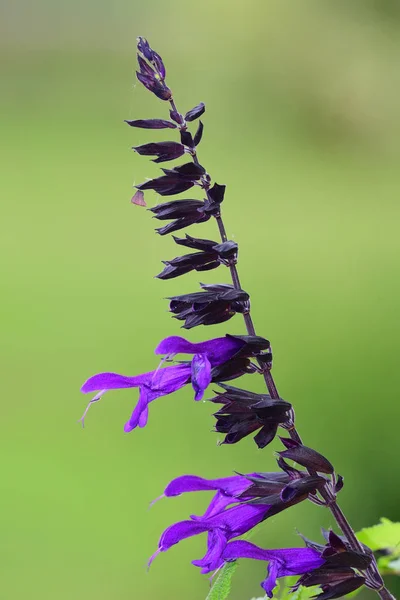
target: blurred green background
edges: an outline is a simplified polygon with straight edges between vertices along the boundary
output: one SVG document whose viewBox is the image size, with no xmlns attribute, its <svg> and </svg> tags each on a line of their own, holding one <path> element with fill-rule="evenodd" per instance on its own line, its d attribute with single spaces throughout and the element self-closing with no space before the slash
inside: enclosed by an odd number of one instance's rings
<svg viewBox="0 0 400 600">
<path fill-rule="evenodd" d="M 166 106 L 135 82 L 135 37 L 143 34 L 163 57 L 178 106 L 185 111 L 203 100 L 207 107 L 200 158 L 217 182 L 228 184 L 224 212 L 228 235 L 240 243 L 240 272 L 244 289 L 252 293 L 254 318 L 258 332 L 271 340 L 275 356 L 274 371 L 281 395 L 296 406 L 299 429 L 307 443 L 326 454 L 346 480 L 340 501 L 355 529 L 375 523 L 381 515 L 399 520 L 398 440 L 399 252 L 400 9 L 397 1 L 251 0 L 241 2 L 204 0 L 194 4 L 181 0 L 36 2 L 3 3 L 0 38 L 3 89 L 0 99 L 2 140 L 2 331 L 0 345 L 2 370 L 1 597 L 7 600 L 179 598 L 205 599 L 209 583 L 189 561 L 204 554 L 205 536 L 185 541 L 157 559 L 148 574 L 145 567 L 165 526 L 205 509 L 207 494 L 164 500 L 148 510 L 148 505 L 172 478 L 187 472 L 211 477 L 276 468 L 271 447 L 259 452 L 250 437 L 235 447 L 218 447 L 209 404 L 194 404 L 189 388 L 152 404 L 148 427 L 125 435 L 122 427 L 138 397 L 135 390 L 111 393 L 90 411 L 84 431 L 77 422 L 88 399 L 78 391 L 85 378 L 104 369 L 131 375 L 157 367 L 153 349 L 162 337 L 180 334 L 179 323 L 169 318 L 165 296 L 196 290 L 198 281 L 229 281 L 224 269 L 164 282 L 152 279 L 161 269 L 160 260 L 178 255 L 172 239 L 155 236 L 149 212 L 130 204 L 133 184 L 158 175 L 157 166 L 131 152 L 131 145 L 165 139 L 165 134 L 129 129 L 122 119 L 166 117 Z M 275 547 L 297 544 L 296 527 L 311 538 L 331 522 L 327 511 L 305 503 L 267 521 L 252 538 L 256 544 Z M 265 566 L 244 560 L 234 579 L 233 600 L 260 595 Z M 244 333 L 240 316 L 222 326 L 192 330 L 187 337 L 193 341 L 228 333 Z M 189 229 L 191 235 L 216 237 L 214 222 Z M 263 382 L 251 377 L 245 384 L 261 392 Z M 158 202 L 155 193 L 146 194 L 149 206 Z"/>
</svg>

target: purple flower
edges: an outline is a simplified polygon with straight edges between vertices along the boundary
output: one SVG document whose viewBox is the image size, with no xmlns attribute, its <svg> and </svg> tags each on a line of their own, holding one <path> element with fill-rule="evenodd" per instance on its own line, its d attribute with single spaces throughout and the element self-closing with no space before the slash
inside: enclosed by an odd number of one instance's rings
<svg viewBox="0 0 400 600">
<path fill-rule="evenodd" d="M 232 336 L 221 337 L 198 343 L 193 343 L 181 337 L 172 336 L 163 340 L 155 350 L 156 354 L 165 355 L 165 359 L 170 359 L 177 354 L 193 354 L 193 360 L 162 368 L 132 377 L 108 372 L 95 375 L 85 382 L 81 389 L 84 393 L 97 392 L 96 396 L 90 402 L 82 418 L 82 423 L 89 407 L 94 402 L 98 401 L 107 390 L 139 387 L 140 392 L 138 402 L 129 420 L 125 425 L 124 432 L 129 432 L 138 426 L 144 428 L 148 419 L 148 404 L 156 399 L 178 390 L 190 382 L 195 392 L 195 400 L 201 400 L 207 387 L 220 371 L 216 370 L 214 375 L 212 369 L 219 367 L 234 357 L 238 354 L 252 356 L 254 342 Z"/>
<path fill-rule="evenodd" d="M 150 559 L 150 563 L 159 553 L 167 550 L 184 539 L 204 532 L 208 532 L 208 551 L 202 560 L 192 561 L 195 565 L 201 567 L 204 574 L 220 567 L 223 561 L 221 559 L 222 553 L 228 541 L 247 532 L 263 520 L 270 507 L 266 505 L 253 505 L 244 503 L 245 496 L 238 500 L 252 484 L 246 476 L 236 475 L 231 477 L 209 480 L 191 475 L 186 475 L 173 480 L 166 488 L 163 495 L 169 497 L 179 495 L 186 492 L 215 490 L 216 492 L 205 513 L 201 516 L 192 515 L 191 520 L 178 522 L 167 528 L 160 538 L 158 550 Z M 232 503 L 237 505 L 231 507 Z"/>
<path fill-rule="evenodd" d="M 203 516 L 192 515 L 189 520 L 179 522 L 172 525 L 165 530 L 160 539 L 158 549 L 150 559 L 150 563 L 159 553 L 167 550 L 184 539 L 203 533 L 208 533 L 207 552 L 202 559 L 193 561 L 194 565 L 200 567 L 203 573 L 208 573 L 222 566 L 224 560 L 223 556 L 227 543 L 232 539 L 244 534 L 267 518 L 297 503 L 306 497 L 303 493 L 287 502 L 281 499 L 280 494 L 290 480 L 290 476 L 283 472 L 275 473 L 256 473 L 209 480 L 191 475 L 182 476 L 172 481 L 165 490 L 163 495 L 169 497 L 179 495 L 186 492 L 213 490 L 217 491 Z"/>
<path fill-rule="evenodd" d="M 251 559 L 268 561 L 268 571 L 267 576 L 261 585 L 270 599 L 273 596 L 272 591 L 276 585 L 278 578 L 288 576 L 301 575 L 312 571 L 318 568 L 325 562 L 320 553 L 311 548 L 262 549 L 251 543 L 246 541 L 236 541 L 228 543 L 222 554 L 223 560 L 227 562 L 241 558 L 251 558 Z"/>
<path fill-rule="evenodd" d="M 186 475 L 176 478 L 169 483 L 165 489 L 162 497 L 173 497 L 181 495 L 182 493 L 204 491 L 216 491 L 215 495 L 208 507 L 203 517 L 208 517 L 218 513 L 232 503 L 237 502 L 237 497 L 246 491 L 252 484 L 248 477 L 255 477 L 262 474 L 253 473 L 249 475 L 234 475 L 229 477 L 212 479 L 207 479 L 194 475 Z"/>
<path fill-rule="evenodd" d="M 214 514 L 210 514 L 199 517 L 193 515 L 190 520 L 175 523 L 165 530 L 159 541 L 159 547 L 152 559 L 159 553 L 167 550 L 184 539 L 203 533 L 208 532 L 208 548 L 204 557 L 199 560 L 192 561 L 194 565 L 201 568 L 203 574 L 219 568 L 223 563 L 222 554 L 228 541 L 249 531 L 266 518 L 269 509 L 268 505 L 243 503 L 225 509 Z"/>
</svg>

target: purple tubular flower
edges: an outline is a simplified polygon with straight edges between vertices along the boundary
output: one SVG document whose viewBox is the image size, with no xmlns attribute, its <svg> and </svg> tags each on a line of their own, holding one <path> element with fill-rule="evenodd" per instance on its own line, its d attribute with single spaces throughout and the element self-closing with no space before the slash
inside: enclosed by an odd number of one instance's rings
<svg viewBox="0 0 400 600">
<path fill-rule="evenodd" d="M 217 491 L 203 516 L 204 517 L 209 517 L 217 514 L 231 504 L 237 502 L 237 497 L 252 485 L 247 476 L 236 475 L 224 478 L 208 479 L 193 475 L 184 475 L 171 481 L 165 489 L 163 496 L 168 497 L 173 497 L 181 495 L 182 493 L 204 491 Z M 253 473 L 249 476 L 257 476 L 257 473 Z"/>
<path fill-rule="evenodd" d="M 172 481 L 165 490 L 163 495 L 169 497 L 179 495 L 186 492 L 209 490 L 217 491 L 203 516 L 192 515 L 190 520 L 178 522 L 167 528 L 161 536 L 158 549 L 149 562 L 159 553 L 167 550 L 184 539 L 201 533 L 208 532 L 207 552 L 201 560 L 192 561 L 194 565 L 201 567 L 203 573 L 207 573 L 221 567 L 224 561 L 223 554 L 227 543 L 232 539 L 244 534 L 267 518 L 278 513 L 304 499 L 304 495 L 287 503 L 281 500 L 279 493 L 288 482 L 290 478 L 286 473 L 279 472 L 275 473 L 254 473 L 246 475 L 238 475 L 226 478 L 208 480 L 191 475 L 183 476 Z"/>
<path fill-rule="evenodd" d="M 195 400 L 197 401 L 203 399 L 204 391 L 208 386 L 211 382 L 212 378 L 211 371 L 211 364 L 206 354 L 196 354 L 193 358 L 191 365 L 191 378 L 192 386 L 195 391 Z"/>
<path fill-rule="evenodd" d="M 155 353 L 166 355 L 167 358 L 171 358 L 177 354 L 194 354 L 192 361 L 157 369 L 143 374 L 131 377 L 108 372 L 98 374 L 88 379 L 80 390 L 84 393 L 98 392 L 90 404 L 99 400 L 107 390 L 139 387 L 140 391 L 138 402 L 129 420 L 125 426 L 125 432 L 129 432 L 138 426 L 145 427 L 148 417 L 148 405 L 154 400 L 178 390 L 190 382 L 195 390 L 195 400 L 201 400 L 207 387 L 213 378 L 212 369 L 220 366 L 237 355 L 247 346 L 250 356 L 252 351 L 251 345 L 243 339 L 231 336 L 221 337 L 198 343 L 192 343 L 185 339 L 177 336 L 165 338 L 156 348 Z"/>
<path fill-rule="evenodd" d="M 195 566 L 201 567 L 203 573 L 209 573 L 223 565 L 222 553 L 228 541 L 246 533 L 266 518 L 269 509 L 269 505 L 258 505 L 242 503 L 232 507 L 199 517 L 192 515 L 191 520 L 178 522 L 167 528 L 161 536 L 158 549 L 154 556 L 169 549 L 174 545 L 187 538 L 202 533 L 208 532 L 208 547 L 206 555 L 201 559 L 192 561 Z"/>
<path fill-rule="evenodd" d="M 276 586 L 278 578 L 287 576 L 300 575 L 311 571 L 321 566 L 324 562 L 319 553 L 311 548 L 266 549 L 262 549 L 252 543 L 245 541 L 234 541 L 227 544 L 221 556 L 225 562 L 232 561 L 241 558 L 248 558 L 258 560 L 268 561 L 268 573 L 266 578 L 260 585 L 271 599 L 273 595 L 272 591 Z"/>
</svg>

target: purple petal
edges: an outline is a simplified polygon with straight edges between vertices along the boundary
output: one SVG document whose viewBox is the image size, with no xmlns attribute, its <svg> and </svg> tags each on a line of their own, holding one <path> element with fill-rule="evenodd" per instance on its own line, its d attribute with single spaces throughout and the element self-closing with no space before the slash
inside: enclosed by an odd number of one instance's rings
<svg viewBox="0 0 400 600">
<path fill-rule="evenodd" d="M 197 344 L 192 343 L 182 337 L 178 336 L 169 336 L 161 341 L 155 350 L 155 355 L 163 355 L 171 357 L 177 354 L 195 354 L 197 351 Z"/>
<path fill-rule="evenodd" d="M 263 549 L 247 541 L 240 540 L 238 541 L 230 542 L 224 552 L 224 558 L 227 560 L 232 560 L 240 558 L 248 558 L 267 561 L 272 560 L 277 560 L 286 564 L 286 568 L 292 570 L 301 568 L 306 572 L 322 565 L 324 561 L 319 553 L 313 549 L 304 547 L 294 548 L 272 549 Z"/>
<path fill-rule="evenodd" d="M 102 390 L 118 389 L 138 387 L 144 383 L 153 373 L 153 372 L 131 377 L 113 373 L 105 372 L 93 376 L 86 381 L 80 390 L 85 393 Z"/>
<path fill-rule="evenodd" d="M 172 525 L 165 530 L 160 539 L 159 546 L 160 551 L 165 551 L 182 540 L 187 538 L 204 532 L 208 530 L 207 523 L 196 521 L 182 521 Z"/>
<path fill-rule="evenodd" d="M 182 493 L 191 492 L 217 490 L 206 511 L 201 517 L 193 516 L 191 517 L 196 520 L 211 517 L 225 509 L 229 505 L 237 502 L 236 496 L 241 494 L 253 484 L 245 477 L 237 475 L 229 477 L 209 480 L 193 475 L 186 475 L 174 479 L 165 489 L 163 496 L 170 497 L 181 495 Z M 258 475 L 254 473 L 253 476 Z"/>
<path fill-rule="evenodd" d="M 178 390 L 190 381 L 191 369 L 190 364 L 180 364 L 158 369 L 151 373 L 152 377 L 146 384 L 150 389 L 152 394 L 157 394 L 153 399 L 162 395 L 166 395 Z"/>
<path fill-rule="evenodd" d="M 108 372 L 98 374 L 88 379 L 81 388 L 81 392 L 85 393 L 102 390 L 119 389 L 138 387 L 142 385 L 147 385 L 150 389 L 160 391 L 164 394 L 167 394 L 177 390 L 190 380 L 191 365 L 174 365 L 131 377 Z"/>
<path fill-rule="evenodd" d="M 196 520 L 182 521 L 174 524 L 167 528 L 162 535 L 159 544 L 160 551 L 165 551 L 182 540 L 195 535 L 208 531 L 219 530 L 223 531 L 228 540 L 232 538 L 243 534 L 250 530 L 262 520 L 270 506 L 262 505 L 240 505 L 222 512 L 210 518 L 197 518 Z"/>
<path fill-rule="evenodd" d="M 138 424 L 140 428 L 143 428 L 147 424 L 149 412 L 148 405 L 147 405 L 141 413 L 140 416 Z"/>
<path fill-rule="evenodd" d="M 225 337 L 217 338 L 198 343 L 192 343 L 182 337 L 176 336 L 172 336 L 162 340 L 155 350 L 155 354 L 161 354 L 170 356 L 181 353 L 192 354 L 206 354 L 212 366 L 218 365 L 232 358 L 245 343 L 241 340 L 234 338 Z"/>
<path fill-rule="evenodd" d="M 226 535 L 221 530 L 216 530 L 209 532 L 207 545 L 208 549 L 207 552 L 203 558 L 199 560 L 193 560 L 192 564 L 201 568 L 201 573 L 205 574 L 220 568 L 224 563 L 222 555 L 227 543 Z"/>
<path fill-rule="evenodd" d="M 141 391 L 138 402 L 129 420 L 124 426 L 124 430 L 127 434 L 138 426 L 138 425 L 142 427 L 141 423 L 145 420 L 147 423 L 148 411 L 148 399 L 147 394 L 145 389 L 141 389 Z M 141 416 L 144 415 L 144 417 Z"/>
<path fill-rule="evenodd" d="M 213 479 L 207 479 L 193 475 L 184 475 L 173 480 L 169 483 L 164 492 L 165 496 L 170 497 L 177 496 L 187 492 L 218 490 L 230 495 L 239 494 L 252 484 L 245 476 L 236 475 L 229 477 Z"/>
<path fill-rule="evenodd" d="M 138 403 L 135 408 L 129 420 L 124 427 L 124 431 L 128 433 L 138 426 L 143 427 L 147 424 L 148 416 L 148 404 L 159 397 L 167 395 L 183 387 L 190 380 L 190 365 L 181 364 L 160 369 L 146 374 L 148 377 L 146 382 L 141 385 L 141 391 Z"/>
<path fill-rule="evenodd" d="M 269 563 L 267 571 L 267 577 L 262 581 L 261 586 L 264 590 L 269 598 L 273 598 L 273 590 L 277 584 L 277 578 L 284 575 L 280 571 L 281 564 L 277 561 L 271 560 Z"/>
<path fill-rule="evenodd" d="M 270 505 L 258 504 L 240 504 L 219 513 L 205 520 L 209 530 L 218 528 L 226 531 L 228 535 L 228 539 L 242 535 L 254 527 L 265 518 L 270 508 Z"/>
<path fill-rule="evenodd" d="M 204 354 L 196 354 L 193 358 L 191 364 L 191 378 L 192 386 L 195 391 L 195 400 L 198 401 L 202 399 L 205 391 L 208 386 L 211 382 L 211 364 L 206 355 Z"/>
<path fill-rule="evenodd" d="M 294 575 L 299 575 L 315 569 L 321 566 L 324 562 L 319 553 L 313 549 L 309 548 L 265 549 L 260 548 L 252 543 L 245 541 L 235 541 L 228 544 L 223 552 L 222 557 L 225 561 L 234 560 L 241 558 L 248 558 L 269 561 L 268 574 L 267 578 L 261 584 L 268 596 L 272 598 L 272 591 L 275 587 L 277 578 Z"/>
<path fill-rule="evenodd" d="M 210 503 L 207 509 L 202 518 L 209 518 L 221 512 L 231 504 L 237 503 L 237 498 L 232 495 L 226 493 L 222 491 L 217 491 Z M 247 482 L 247 488 L 248 486 L 249 482 Z"/>
</svg>

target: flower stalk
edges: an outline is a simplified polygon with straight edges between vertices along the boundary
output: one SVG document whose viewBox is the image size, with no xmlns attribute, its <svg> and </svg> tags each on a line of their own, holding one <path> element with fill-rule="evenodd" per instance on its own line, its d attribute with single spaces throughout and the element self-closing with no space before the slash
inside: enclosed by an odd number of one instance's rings
<svg viewBox="0 0 400 600">
<path fill-rule="evenodd" d="M 318 490 L 324 501 L 325 505 L 331 512 L 337 524 L 346 538 L 351 548 L 355 551 L 363 553 L 364 549 L 362 545 L 358 540 L 353 529 L 336 500 L 336 496 L 328 484 L 322 488 Z M 373 558 L 370 565 L 366 571 L 366 585 L 377 592 L 382 600 L 394 600 L 393 596 L 387 589 L 379 572 L 375 558 Z M 272 398 L 278 400 L 280 397 L 271 372 L 272 363 L 265 363 L 258 361 L 269 393 Z M 231 258 L 229 262 L 229 268 L 233 285 L 238 290 L 242 290 L 235 258 Z M 187 124 L 183 115 L 179 111 L 172 96 L 168 99 L 172 110 L 175 115 L 179 115 L 180 124 L 178 126 L 181 132 L 187 132 Z M 248 336 L 256 336 L 256 330 L 250 312 L 250 305 L 243 316 Z M 214 215 L 222 242 L 226 242 L 228 238 L 222 216 L 222 209 Z M 292 440 L 302 444 L 302 440 L 294 422 L 294 408 L 291 409 L 293 421 L 289 426 L 285 426 Z M 206 172 L 201 181 L 204 191 L 211 189 L 211 179 Z M 197 151 L 193 150 L 191 154 L 194 164 L 200 166 Z M 159 71 L 160 80 L 164 81 Z M 309 474 L 315 474 L 311 469 Z"/>
<path fill-rule="evenodd" d="M 193 137 L 187 126 L 206 111 L 202 102 L 184 114 L 179 112 L 171 90 L 166 83 L 166 70 L 162 59 L 143 38 L 138 38 L 139 81 L 162 101 L 169 102 L 169 119 L 139 119 L 125 122 L 133 128 L 178 130 L 181 141 L 155 142 L 133 147 L 139 155 L 152 156 L 155 163 L 168 162 L 189 154 L 191 161 L 172 168 L 162 168 L 163 175 L 138 185 L 132 203 L 145 207 L 144 190 L 153 190 L 161 196 L 174 196 L 198 186 L 206 196 L 205 200 L 186 199 L 167 201 L 150 209 L 156 219 L 171 221 L 156 230 L 161 236 L 215 218 L 221 242 L 191 237 L 173 237 L 176 244 L 195 251 L 163 262 L 165 266 L 156 278 L 167 279 L 179 277 L 191 271 L 207 271 L 223 265 L 229 268 L 232 284 L 201 284 L 201 291 L 170 297 L 170 312 L 187 328 L 225 322 L 238 313 L 243 315 L 247 335 L 228 335 L 196 343 L 175 335 L 162 340 L 154 352 L 164 356 L 158 369 L 133 377 L 103 372 L 88 379 L 82 387 L 83 392 L 96 392 L 87 409 L 110 389 L 139 388 L 139 400 L 124 428 L 127 433 L 147 423 L 150 403 L 191 383 L 195 400 L 201 400 L 211 381 L 223 388 L 211 401 L 223 405 L 216 413 L 216 431 L 225 434 L 223 444 L 232 444 L 255 432 L 254 441 L 260 449 L 272 442 L 280 426 L 290 437 L 280 437 L 284 449 L 277 453 L 278 473 L 252 473 L 210 480 L 195 475 L 185 475 L 172 481 L 163 492 L 166 497 L 205 490 L 214 490 L 215 494 L 205 513 L 171 525 L 161 536 L 157 550 L 151 559 L 186 538 L 207 532 L 207 552 L 203 558 L 192 562 L 206 573 L 220 569 L 225 563 L 242 558 L 268 561 L 268 573 L 261 585 L 270 598 L 278 577 L 301 575 L 295 587 L 321 585 L 319 600 L 330 600 L 352 592 L 364 585 L 376 591 L 382 600 L 395 600 L 385 586 L 372 551 L 359 542 L 349 522 L 337 502 L 337 495 L 343 486 L 343 478 L 337 474 L 329 460 L 315 450 L 304 445 L 296 427 L 294 407 L 280 396 L 272 374 L 272 354 L 269 341 L 257 335 L 250 311 L 250 296 L 242 289 L 237 267 L 238 245 L 227 237 L 221 208 L 226 186 L 215 183 L 198 158 L 197 149 L 205 129 L 201 120 Z M 339 536 L 332 531 L 323 532 L 326 544 L 322 545 L 303 538 L 307 548 L 263 549 L 236 538 L 246 533 L 263 521 L 305 500 L 329 509 L 343 535 Z M 253 373 L 263 374 L 268 394 L 257 394 L 225 384 L 233 379 Z M 179 361 L 177 365 L 163 366 L 179 354 L 193 355 L 191 360 Z"/>
</svg>

